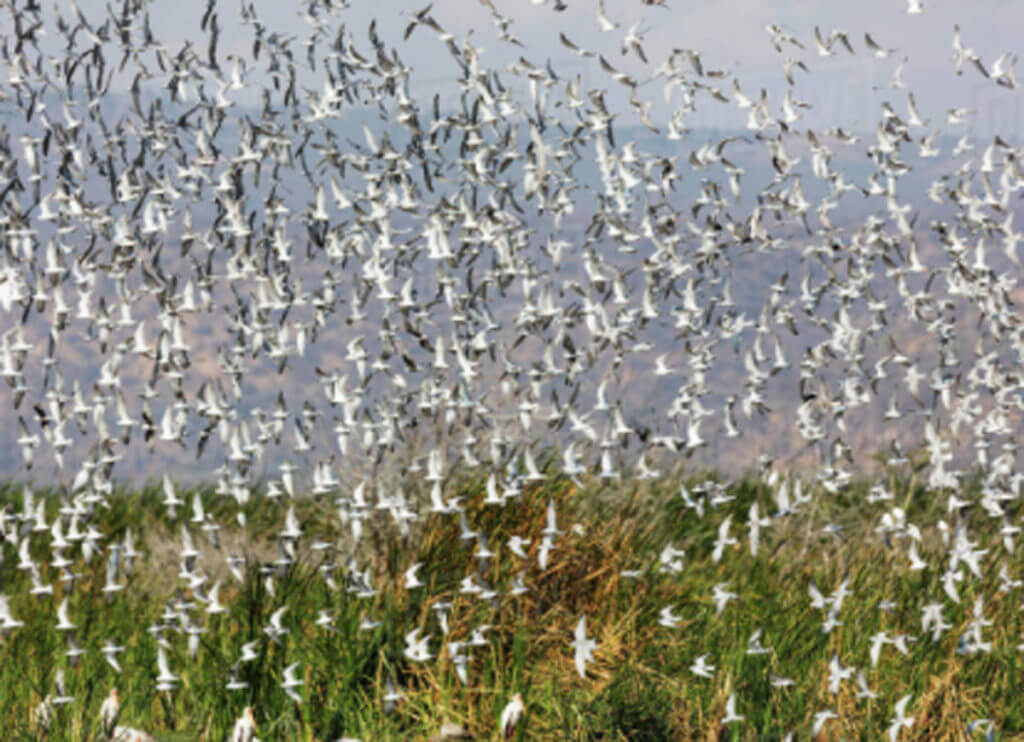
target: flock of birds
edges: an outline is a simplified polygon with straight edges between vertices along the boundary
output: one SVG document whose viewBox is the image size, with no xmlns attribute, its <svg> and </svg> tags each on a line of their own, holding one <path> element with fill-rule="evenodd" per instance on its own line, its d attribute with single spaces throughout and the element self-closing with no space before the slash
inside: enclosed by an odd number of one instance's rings
<svg viewBox="0 0 1024 742">
<path fill-rule="evenodd" d="M 516 20 L 486 0 L 501 47 L 517 48 L 515 62 L 495 70 L 472 37 L 449 32 L 431 5 L 410 13 L 401 39 L 347 24 L 345 1 L 304 1 L 305 37 L 274 31 L 245 0 L 238 13 L 252 43 L 226 54 L 219 47 L 222 7 L 209 0 L 194 37 L 175 48 L 160 42 L 144 0 L 126 0 L 89 18 L 73 0 L 52 9 L 4 0 L 2 103 L 12 111 L 0 132 L 0 372 L 26 479 L 46 468 L 60 482 L 61 508 L 51 519 L 26 484 L 22 508 L 0 510 L 3 560 L 14 559 L 25 580 L 0 587 L 0 634 L 20 630 L 12 589 L 49 601 L 72 667 L 82 654 L 69 598 L 84 569 L 100 567 L 109 601 L 128 600 L 123 584 L 142 556 L 131 532 L 112 540 L 92 522 L 113 491 L 119 463 L 141 451 L 157 461 L 215 461 L 216 496 L 237 505 L 239 525 L 255 487 L 282 504 L 281 559 L 261 570 L 269 588 L 302 548 L 333 556 L 321 573 L 332 589 L 372 598 L 375 577 L 361 565 L 361 539 L 370 523 L 401 536 L 424 517 L 455 518 L 481 569 L 463 577 L 457 591 L 493 603 L 528 591 L 526 572 L 540 581 L 564 528 L 552 503 L 544 530 L 489 544 L 450 487 L 457 472 L 483 471 L 487 508 L 515 507 L 525 488 L 555 477 L 613 481 L 659 477 L 680 460 L 728 443 L 739 459 L 778 417 L 814 456 L 814 491 L 840 492 L 856 473 L 858 414 L 883 431 L 888 463 L 904 463 L 907 435 L 924 439 L 929 487 L 949 495 L 946 520 L 912 524 L 901 507 L 889 503 L 877 530 L 913 569 L 940 569 L 943 595 L 921 596 L 922 635 L 875 636 L 870 656 L 941 636 L 965 581 L 982 581 L 979 559 L 989 547 L 1014 554 L 1020 484 L 1016 441 L 1024 395 L 1015 195 L 1024 185 L 1020 152 L 1000 136 L 977 142 L 968 133 L 972 110 L 956 107 L 926 117 L 903 82 L 898 50 L 838 29 L 801 38 L 780 24 L 765 28 L 786 80 L 782 95 L 750 92 L 730 70 L 709 67 L 698 50 L 677 48 L 658 61 L 639 21 L 611 18 L 598 1 L 595 25 L 622 54 L 605 56 L 554 28 L 552 43 L 600 71 L 600 85 L 561 73 L 516 38 Z M 164 474 L 162 504 L 180 532 L 178 582 L 194 599 L 177 601 L 150 632 L 157 647 L 156 690 L 174 694 L 183 671 L 167 659 L 172 642 L 184 640 L 194 660 L 206 617 L 231 611 L 201 563 L 223 529 L 197 492 L 188 503 Z M 799 78 L 834 54 L 893 60 L 891 92 L 870 135 L 801 124 L 811 104 L 798 99 Z M 485 625 L 460 642 L 448 638 L 448 603 L 437 602 L 433 624 L 409 630 L 403 660 L 422 664 L 444 653 L 467 684 L 469 651 L 488 644 Z M 752 554 L 773 524 L 808 510 L 811 490 L 764 455 L 752 461 L 775 491 L 776 513 L 751 508 L 745 527 Z M 442 106 L 440 91 L 421 91 L 401 49 L 413 37 L 433 36 L 460 92 L 455 106 Z M 954 29 L 951 72 L 1015 95 L 1015 55 L 983 59 Z M 331 501 L 351 539 L 343 545 L 312 538 L 319 524 L 299 522 L 292 500 L 307 494 Z M 702 106 L 736 106 L 747 130 L 697 144 L 687 122 Z M 680 493 L 695 518 L 714 517 L 727 492 L 712 482 Z M 829 593 L 808 589 L 826 633 L 841 623 L 846 583 Z M 284 605 L 243 649 L 235 668 L 290 630 Z M 581 679 L 600 648 L 580 615 L 569 651 Z M 871 697 L 864 672 L 833 656 L 827 670 L 832 694 L 849 682 Z M 119 697 L 112 689 L 100 716 L 109 739 L 149 739 L 119 722 Z M 74 703 L 60 671 L 33 718 L 46 729 L 56 707 Z M 981 597 L 961 652 L 990 652 Z M 523 566 L 512 584 L 488 584 L 486 566 L 495 559 L 513 559 Z M 928 207 L 912 205 L 898 187 L 921 171 L 929 174 Z M 727 516 L 720 523 L 712 559 L 741 547 Z M 970 534 L 982 518 L 1000 523 L 1000 543 L 983 548 Z M 526 706 L 517 693 L 501 715 L 502 733 L 512 737 Z M 281 691 L 302 704 L 304 683 L 297 662 L 285 670 Z M 424 589 L 431 564 L 414 563 L 398 578 L 407 589 Z M 906 695 L 892 709 L 891 740 L 913 724 Z M 925 527 L 940 531 L 943 552 L 926 563 L 919 547 Z M 244 707 L 230 739 L 254 740 L 254 709 Z M 985 474 L 978 499 L 961 489 L 972 458 Z M 734 693 L 721 724 L 743 724 L 748 711 Z M 668 544 L 660 568 L 681 575 L 683 554 Z M 713 677 L 713 655 L 703 654 L 690 667 L 695 679 Z M 123 648 L 113 636 L 101 651 L 115 674 Z M 712 596 L 720 615 L 737 596 L 722 583 Z M 870 166 L 865 178 L 843 172 L 852 153 Z M 895 499 L 882 478 L 868 497 L 874 505 Z M 634 13 L 671 13 L 664 2 L 646 1 Z M 670 630 L 681 618 L 665 605 L 658 622 Z M 244 580 L 245 557 L 229 554 L 231 572 Z M 770 652 L 760 631 L 750 639 L 750 653 Z M 769 175 L 760 185 L 744 172 L 757 162 Z M 223 681 L 243 699 L 246 686 L 234 673 Z M 836 713 L 825 708 L 815 715 L 815 735 Z M 113 113 L 108 102 L 119 89 L 130 102 Z M 389 682 L 384 701 L 393 705 L 403 694 Z M 447 724 L 441 739 L 466 733 Z M 552 23 L 568 6 L 554 0 Z M 1001 582 L 1020 586 L 1004 566 Z"/>
</svg>

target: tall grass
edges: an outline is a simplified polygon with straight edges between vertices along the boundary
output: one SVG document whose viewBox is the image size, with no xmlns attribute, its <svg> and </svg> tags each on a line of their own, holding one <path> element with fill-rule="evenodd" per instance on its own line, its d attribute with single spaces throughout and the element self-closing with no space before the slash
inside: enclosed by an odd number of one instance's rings
<svg viewBox="0 0 1024 742">
<path fill-rule="evenodd" d="M 774 520 L 754 558 L 745 542 L 747 511 L 756 500 L 764 513 L 774 512 L 770 488 L 755 479 L 728 484 L 729 501 L 699 518 L 679 497 L 680 477 L 578 486 L 560 479 L 526 490 L 514 507 L 485 507 L 479 480 L 458 484 L 469 521 L 500 556 L 484 564 L 472 556 L 476 542 L 461 540 L 457 518 L 424 514 L 405 537 L 383 528 L 354 547 L 328 503 L 311 498 L 275 502 L 256 495 L 248 505 L 245 529 L 234 522 L 232 505 L 203 490 L 204 504 L 223 522 L 222 551 L 238 549 L 251 557 L 242 583 L 222 569 L 223 557 L 193 529 L 229 613 L 208 617 L 200 603 L 189 614 L 204 627 L 196 660 L 189 660 L 184 632 L 168 630 L 170 669 L 182 679 L 174 693 L 156 692 L 156 641 L 148 630 L 174 602 L 195 600 L 176 577 L 180 524 L 169 521 L 154 488 L 115 492 L 91 521 L 111 542 L 131 527 L 144 554 L 121 594 L 108 603 L 103 593 L 105 554 L 74 564 L 81 577 L 69 597 L 75 638 L 86 652 L 74 667 L 65 655 L 66 639 L 55 627 L 56 608 L 66 592 L 42 538 L 30 549 L 55 589 L 53 596 L 32 597 L 11 545 L 5 543 L 0 582 L 15 617 L 25 622 L 0 643 L 0 722 L 6 739 L 40 739 L 29 712 L 52 688 L 59 667 L 76 702 L 57 710 L 48 740 L 98 740 L 98 708 L 112 686 L 121 691 L 122 721 L 169 740 L 223 740 L 246 704 L 254 707 L 261 739 L 332 740 L 344 734 L 366 740 L 413 739 L 434 735 L 444 720 L 460 723 L 482 739 L 493 738 L 501 710 L 514 692 L 522 693 L 528 707 L 520 739 L 678 740 L 704 738 L 810 738 L 813 714 L 829 707 L 839 714 L 822 732 L 830 738 L 879 739 L 885 734 L 895 700 L 910 692 L 914 724 L 905 739 L 965 738 L 968 721 L 990 716 L 1005 733 L 1024 730 L 1024 701 L 1019 691 L 1021 618 L 1019 589 L 1001 593 L 996 575 L 1004 561 L 1016 575 L 1021 559 L 991 547 L 983 557 L 985 579 L 962 582 L 960 604 L 944 599 L 946 620 L 954 625 L 937 643 L 921 633 L 921 606 L 940 597 L 934 529 L 944 501 L 903 473 L 892 475 L 895 502 L 867 505 L 865 482 L 835 496 L 819 492 L 800 514 Z M 874 530 L 882 511 L 906 502 L 908 519 L 922 525 L 928 569 L 910 572 L 903 546 L 888 547 Z M 812 578 L 826 595 L 846 577 L 852 591 L 839 616 L 843 624 L 826 634 L 806 592 Z M 294 565 L 276 566 L 275 530 L 289 504 L 295 504 L 306 532 Z M 992 653 L 967 656 L 956 652 L 977 595 L 983 595 Z M 859 698 L 851 680 L 833 697 L 828 688 L 828 662 L 835 651 L 845 665 L 861 667 L 878 698 Z M 490 624 L 487 646 L 470 648 L 469 685 L 462 685 L 442 641 L 466 640 L 480 624 Z M 576 675 L 569 641 L 581 614 L 599 645 L 585 680 Z M 545 571 L 535 559 L 548 502 L 554 500 L 562 532 Z M 906 657 L 887 646 L 873 669 L 868 658 L 870 637 L 878 631 L 916 636 Z M 418 665 L 403 658 L 404 634 L 416 626 L 431 636 L 432 660 Z M 363 599 L 346 590 L 346 558 L 371 571 L 376 595 Z M 259 659 L 238 668 L 247 690 L 229 692 L 224 685 L 244 642 L 260 639 Z M 719 525 L 730 514 L 737 543 L 715 564 L 710 557 Z M 459 581 L 471 573 L 500 592 L 492 602 L 458 592 Z M 298 661 L 303 704 L 290 701 L 280 687 L 284 666 Z M 275 643 L 262 632 L 274 610 L 285 605 L 288 633 Z M 660 569 L 659 554 L 667 543 L 686 552 L 679 574 Z M 512 533 L 532 538 L 528 561 L 517 560 L 503 545 Z M 721 582 L 740 596 L 717 616 L 711 592 Z M 125 647 L 117 674 L 98 651 L 107 639 Z M 731 693 L 746 723 L 725 728 L 719 723 Z M 402 572 L 418 560 L 426 588 L 405 590 Z M 715 667 L 713 679 L 698 678 L 687 669 L 703 653 Z M 980 517 L 971 534 L 995 545 L 996 528 Z M 435 614 L 438 601 L 449 601 L 449 636 L 443 637 Z M 769 653 L 747 654 L 748 637 L 760 627 Z M 382 695 L 390 679 L 405 695 L 388 711 Z M 12 485 L 0 492 L 0 501 L 19 509 L 22 488 Z M 681 620 L 675 628 L 658 626 L 659 612 L 668 605 Z M 507 592 L 521 568 L 530 591 L 517 598 Z M 340 554 L 310 549 L 314 536 L 338 543 Z M 334 616 L 331 631 L 313 624 L 320 609 Z M 770 673 L 794 679 L 792 688 L 772 687 Z M 323 580 L 326 561 L 335 561 L 333 591 Z M 46 514 L 54 518 L 61 500 L 50 495 Z M 381 625 L 365 631 L 359 624 L 370 617 Z M 641 570 L 640 578 L 624 577 L 623 570 Z M 272 595 L 264 578 L 274 574 Z"/>
</svg>

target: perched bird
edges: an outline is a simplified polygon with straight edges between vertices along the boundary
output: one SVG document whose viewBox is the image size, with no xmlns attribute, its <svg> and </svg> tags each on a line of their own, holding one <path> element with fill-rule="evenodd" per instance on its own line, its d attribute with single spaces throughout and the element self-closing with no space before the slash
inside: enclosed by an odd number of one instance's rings
<svg viewBox="0 0 1024 742">
<path fill-rule="evenodd" d="M 520 694 L 516 693 L 508 704 L 503 708 L 499 725 L 502 731 L 502 735 L 507 739 L 513 738 L 516 734 L 516 727 L 520 720 L 525 710 L 525 706 L 522 698 Z"/>
<path fill-rule="evenodd" d="M 232 733 L 230 742 L 254 742 L 257 730 L 253 715 L 253 710 L 251 706 L 246 706 L 241 715 L 235 722 Z"/>
<path fill-rule="evenodd" d="M 112 737 L 116 726 L 120 710 L 120 703 L 117 688 L 112 688 L 100 708 L 100 726 L 103 734 L 108 738 Z"/>
</svg>

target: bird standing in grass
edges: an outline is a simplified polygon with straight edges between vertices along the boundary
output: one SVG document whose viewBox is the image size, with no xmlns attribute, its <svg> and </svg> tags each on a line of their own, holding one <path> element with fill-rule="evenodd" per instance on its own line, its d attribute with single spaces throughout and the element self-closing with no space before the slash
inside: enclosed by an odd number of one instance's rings
<svg viewBox="0 0 1024 742">
<path fill-rule="evenodd" d="M 251 706 L 246 706 L 243 710 L 242 715 L 237 719 L 232 732 L 231 742 L 256 742 L 256 727 Z"/>
<path fill-rule="evenodd" d="M 155 738 L 143 731 L 130 727 L 117 725 L 118 718 L 120 713 L 120 702 L 118 690 L 113 687 L 101 706 L 100 711 L 101 741 L 106 742 L 155 742 Z"/>
<path fill-rule="evenodd" d="M 521 694 L 516 693 L 511 700 L 505 707 L 502 712 L 500 720 L 500 725 L 503 736 L 507 739 L 513 738 L 516 733 L 516 727 L 524 712 L 525 708 Z"/>
<path fill-rule="evenodd" d="M 108 738 L 112 737 L 115 729 L 120 709 L 119 696 L 117 689 L 113 687 L 101 706 L 100 711 L 100 721 L 103 734 Z"/>
<path fill-rule="evenodd" d="M 31 716 L 32 723 L 39 731 L 44 738 L 49 732 L 53 718 L 53 700 L 52 695 L 48 694 L 33 710 Z"/>
</svg>

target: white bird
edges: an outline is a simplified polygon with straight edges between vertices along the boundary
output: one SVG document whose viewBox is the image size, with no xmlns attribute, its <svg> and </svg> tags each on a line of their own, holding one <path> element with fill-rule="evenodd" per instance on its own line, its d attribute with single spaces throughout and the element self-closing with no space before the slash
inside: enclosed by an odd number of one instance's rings
<svg viewBox="0 0 1024 742">
<path fill-rule="evenodd" d="M 927 567 L 927 563 L 920 556 L 916 541 L 911 541 L 908 553 L 911 562 L 909 567 L 913 571 L 919 571 Z"/>
<path fill-rule="evenodd" d="M 756 557 L 759 549 L 761 529 L 771 525 L 773 519 L 765 517 L 763 519 L 759 514 L 759 503 L 753 502 L 749 510 L 747 524 L 749 532 L 749 543 L 751 556 Z"/>
<path fill-rule="evenodd" d="M 63 668 L 58 668 L 55 675 L 54 683 L 57 695 L 51 699 L 54 706 L 60 706 L 69 704 L 73 702 L 74 698 L 68 694 L 66 686 Z"/>
<path fill-rule="evenodd" d="M 855 680 L 858 688 L 857 695 L 858 699 L 864 698 L 873 699 L 877 697 L 877 694 L 868 687 L 864 671 L 861 668 L 857 673 Z"/>
<path fill-rule="evenodd" d="M 485 634 L 492 626 L 488 624 L 484 624 L 473 628 L 467 644 L 470 646 L 482 647 L 487 645 Z"/>
<path fill-rule="evenodd" d="M 236 662 L 229 671 L 229 676 L 228 681 L 225 685 L 225 689 L 231 691 L 238 691 L 245 690 L 249 687 L 249 683 L 240 679 L 238 673 L 240 662 Z"/>
<path fill-rule="evenodd" d="M 108 737 L 112 737 L 116 724 L 120 709 L 119 697 L 117 689 L 113 687 L 101 706 L 100 711 L 100 723 L 104 734 Z"/>
<path fill-rule="evenodd" d="M 175 683 L 180 679 L 170 672 L 168 661 L 164 647 L 158 644 L 157 653 L 157 663 L 158 667 L 157 686 L 158 690 L 172 690 Z"/>
<path fill-rule="evenodd" d="M 386 714 L 392 714 L 395 704 L 405 696 L 403 692 L 397 688 L 392 680 L 388 678 L 385 684 L 385 690 L 382 699 L 384 703 L 384 710 Z"/>
<path fill-rule="evenodd" d="M 193 493 L 192 504 L 192 508 L 193 514 L 189 522 L 201 524 L 204 523 L 206 519 L 206 515 L 199 492 L 197 491 Z"/>
<path fill-rule="evenodd" d="M 967 723 L 966 730 L 968 735 L 972 735 L 977 731 L 984 731 L 986 735 L 985 742 L 994 742 L 996 728 L 994 723 L 991 719 L 985 718 L 979 718 Z"/>
<path fill-rule="evenodd" d="M 516 693 L 508 704 L 503 709 L 500 719 L 500 726 L 503 736 L 508 739 L 514 737 L 516 733 L 515 729 L 521 718 L 525 710 L 525 706 L 521 694 Z"/>
<path fill-rule="evenodd" d="M 877 666 L 880 656 L 881 649 L 889 640 L 887 632 L 881 631 L 872 636 L 869 652 L 869 657 L 873 668 Z"/>
<path fill-rule="evenodd" d="M 250 662 L 258 659 L 259 655 L 257 651 L 258 641 L 249 641 L 241 646 L 242 655 L 239 660 L 241 662 Z"/>
<path fill-rule="evenodd" d="M 732 516 L 728 515 L 720 525 L 712 554 L 712 561 L 716 564 L 720 561 L 724 553 L 724 549 L 728 546 L 738 544 L 737 540 L 729 535 Z"/>
<path fill-rule="evenodd" d="M 843 666 L 838 657 L 838 655 L 834 650 L 829 665 L 829 689 L 832 695 L 837 695 L 839 691 L 841 682 L 848 679 L 853 676 L 855 668 Z"/>
<path fill-rule="evenodd" d="M 52 694 L 47 694 L 41 702 L 33 708 L 31 716 L 32 723 L 42 735 L 48 735 L 52 724 L 54 707 Z"/>
<path fill-rule="evenodd" d="M 227 608 L 219 601 L 219 593 L 221 585 L 221 580 L 217 580 L 209 591 L 206 596 L 208 603 L 204 611 L 210 614 L 221 614 L 227 612 Z"/>
<path fill-rule="evenodd" d="M 253 715 L 253 710 L 251 706 L 246 706 L 243 710 L 242 714 L 236 721 L 231 735 L 230 742 L 255 742 L 255 735 L 257 730 Z"/>
<path fill-rule="evenodd" d="M 124 651 L 124 647 L 115 645 L 112 641 L 107 640 L 101 648 L 101 651 L 104 656 L 106 662 L 117 672 L 121 672 L 121 668 L 116 655 Z"/>
<path fill-rule="evenodd" d="M 712 598 L 716 605 L 716 617 L 721 615 L 728 602 L 739 598 L 738 594 L 725 589 L 728 583 L 719 583 L 713 586 L 713 591 Z"/>
<path fill-rule="evenodd" d="M 285 668 L 284 673 L 284 679 L 281 683 L 281 686 L 290 699 L 297 703 L 302 703 L 302 698 L 295 689 L 304 684 L 304 681 L 298 678 L 296 673 L 299 663 L 295 662 Z"/>
<path fill-rule="evenodd" d="M 679 616 L 675 615 L 672 610 L 672 606 L 669 605 L 662 608 L 659 614 L 658 624 L 663 627 L 670 628 L 675 628 L 681 620 Z"/>
<path fill-rule="evenodd" d="M 703 518 L 704 512 L 704 501 L 703 497 L 698 497 L 698 499 L 694 500 L 684 482 L 681 486 L 680 494 L 687 508 L 696 512 L 699 518 Z"/>
<path fill-rule="evenodd" d="M 825 724 L 830 719 L 838 718 L 839 715 L 830 708 L 814 713 L 812 725 L 812 738 L 817 738 Z"/>
<path fill-rule="evenodd" d="M 735 693 L 732 693 L 726 701 L 725 710 L 725 716 L 721 718 L 721 723 L 724 725 L 743 720 L 745 716 L 736 714 L 736 700 Z"/>
<path fill-rule="evenodd" d="M 75 629 L 76 627 L 70 620 L 68 614 L 68 597 L 65 596 L 59 606 L 57 613 L 57 625 L 56 627 L 58 631 L 70 631 Z"/>
<path fill-rule="evenodd" d="M 529 546 L 531 542 L 531 539 L 525 539 L 517 535 L 511 535 L 505 545 L 513 554 L 520 558 L 527 558 L 527 554 L 525 548 Z"/>
<path fill-rule="evenodd" d="M 293 504 L 286 513 L 285 522 L 285 526 L 281 533 L 282 538 L 295 539 L 301 538 L 302 533 Z"/>
<path fill-rule="evenodd" d="M 697 657 L 689 669 L 691 673 L 700 677 L 707 678 L 712 678 L 714 674 L 715 666 L 707 663 L 708 654 L 702 654 Z"/>
<path fill-rule="evenodd" d="M 611 21 L 607 16 L 605 10 L 605 5 L 604 0 L 599 0 L 598 6 L 597 19 L 601 32 L 609 32 L 618 28 L 619 24 Z"/>
<path fill-rule="evenodd" d="M 116 582 L 118 566 L 115 560 L 112 559 L 108 561 L 105 577 L 105 584 L 101 590 L 108 599 L 112 597 L 114 593 L 120 592 L 125 586 Z"/>
<path fill-rule="evenodd" d="M 908 60 L 905 56 L 902 61 L 895 68 L 889 83 L 889 87 L 896 89 L 902 89 L 906 87 L 903 81 L 903 73 Z"/>
<path fill-rule="evenodd" d="M 546 512 L 546 523 L 545 527 L 542 531 L 542 535 L 548 537 L 552 537 L 564 533 L 557 528 L 556 512 L 554 502 L 553 500 L 549 499 Z"/>
<path fill-rule="evenodd" d="M 468 685 L 469 681 L 468 673 L 469 657 L 461 651 L 465 647 L 465 642 L 448 642 L 447 647 L 449 656 L 455 668 L 456 674 L 460 681 L 464 685 Z"/>
<path fill-rule="evenodd" d="M 574 651 L 574 662 L 577 672 L 581 678 L 586 678 L 586 663 L 593 660 L 593 653 L 598 644 L 595 640 L 587 638 L 586 633 L 586 616 L 582 616 L 579 620 L 575 628 L 574 637 L 572 644 Z"/>
<path fill-rule="evenodd" d="M 562 455 L 563 461 L 562 471 L 567 477 L 574 478 L 586 472 L 586 468 L 578 461 L 576 450 L 576 441 L 572 441 L 565 448 Z"/>
<path fill-rule="evenodd" d="M 762 636 L 763 630 L 759 626 L 752 634 L 748 640 L 746 654 L 753 655 L 765 654 L 771 652 L 770 648 L 763 646 L 762 641 Z"/>
<path fill-rule="evenodd" d="M 1004 53 L 994 61 L 989 71 L 990 77 L 1000 85 L 1012 89 L 1016 89 L 1018 85 L 1015 74 L 1015 68 L 1017 61 L 1017 56 L 1009 53 Z"/>
<path fill-rule="evenodd" d="M 823 611 L 827 609 L 830 601 L 821 593 L 817 586 L 815 581 L 812 577 L 808 586 L 808 591 L 811 601 L 811 607 Z"/>
<path fill-rule="evenodd" d="M 282 623 L 283 617 L 289 606 L 285 605 L 277 609 L 271 615 L 269 624 L 264 628 L 264 632 L 270 636 L 274 641 L 278 641 L 283 635 L 289 633 L 289 629 L 285 628 Z"/>
<path fill-rule="evenodd" d="M 896 50 L 892 49 L 886 49 L 882 47 L 871 37 L 869 33 L 865 33 L 864 37 L 866 46 L 871 50 L 875 57 L 880 58 L 887 58 Z"/>
<path fill-rule="evenodd" d="M 791 687 L 795 685 L 795 681 L 791 678 L 780 676 L 770 672 L 769 677 L 771 686 L 778 688 Z"/>
<path fill-rule="evenodd" d="M 430 639 L 430 635 L 420 638 L 421 629 L 417 628 L 406 634 L 405 638 L 406 646 L 404 653 L 407 658 L 415 662 L 424 662 L 432 657 L 428 648 L 428 643 Z"/>
<path fill-rule="evenodd" d="M 168 510 L 169 517 L 172 521 L 176 519 L 177 515 L 177 507 L 185 503 L 177 497 L 173 483 L 167 473 L 163 477 L 163 488 L 164 498 L 161 502 Z"/>
<path fill-rule="evenodd" d="M 894 709 L 894 717 L 890 721 L 890 725 L 888 731 L 890 742 L 895 742 L 899 736 L 901 730 L 912 726 L 914 722 L 914 717 L 906 715 L 906 708 L 913 695 L 908 694 L 899 699 L 896 703 Z"/>
<path fill-rule="evenodd" d="M 404 574 L 404 588 L 409 590 L 424 586 L 424 583 L 417 577 L 417 571 L 424 565 L 420 562 L 417 562 L 407 569 Z"/>
</svg>

